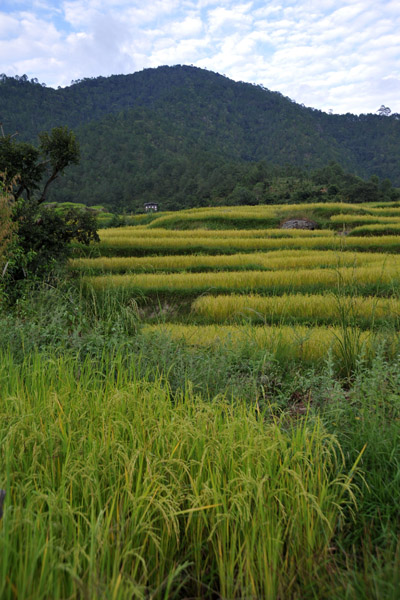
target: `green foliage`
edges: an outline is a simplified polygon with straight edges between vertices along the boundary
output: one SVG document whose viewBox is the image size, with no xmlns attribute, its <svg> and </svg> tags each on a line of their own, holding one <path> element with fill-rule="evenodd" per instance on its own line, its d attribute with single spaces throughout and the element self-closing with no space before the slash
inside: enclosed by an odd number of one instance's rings
<svg viewBox="0 0 400 600">
<path fill-rule="evenodd" d="M 0 312 L 0 330 L 3 425 L 0 435 L 3 457 L 0 484 L 7 492 L 0 529 L 4 550 L 0 558 L 0 569 L 9 575 L 1 579 L 2 597 L 11 599 L 17 594 L 56 598 L 81 594 L 126 597 L 216 597 L 243 598 L 249 581 L 258 598 L 279 586 L 281 597 L 361 600 L 388 598 L 395 600 L 398 595 L 400 466 L 399 361 L 388 362 L 383 351 L 367 366 L 360 356 L 353 381 L 337 381 L 330 357 L 319 370 L 273 357 L 253 344 L 190 349 L 166 336 L 141 333 L 136 305 L 118 301 L 113 292 L 100 304 L 94 295 L 82 296 L 77 289 L 65 286 L 33 289 L 9 313 Z M 356 503 L 349 506 L 346 497 L 338 490 L 353 492 Z M 354 479 L 350 488 L 343 487 L 346 472 Z M 351 470 L 358 459 L 361 474 Z M 284 527 L 271 530 L 278 521 Z"/>
<path fill-rule="evenodd" d="M 13 136 L 10 135 L 0 138 L 0 180 L 6 188 L 10 190 L 16 200 L 24 191 L 29 197 L 31 193 L 37 190 L 45 170 L 45 165 L 40 162 L 40 151 L 32 145 L 25 142 L 17 142 Z"/>
<path fill-rule="evenodd" d="M 4 188 L 3 184 L 0 183 L 0 260 L 1 278 L 3 278 L 8 267 L 7 260 L 9 255 L 10 247 L 13 243 L 16 224 L 12 218 L 12 207 L 11 207 L 9 195 Z"/>
<path fill-rule="evenodd" d="M 57 127 L 52 129 L 51 133 L 45 132 L 39 134 L 40 144 L 39 149 L 41 153 L 45 158 L 49 169 L 49 175 L 40 197 L 39 202 L 43 202 L 46 198 L 49 185 L 60 175 L 64 173 L 65 168 L 72 164 L 78 164 L 80 156 L 79 145 L 73 133 L 65 126 L 63 127 Z"/>
<path fill-rule="evenodd" d="M 69 132 L 67 127 L 59 127 L 53 129 L 51 133 L 45 132 L 39 134 L 40 144 L 40 149 L 44 155 L 49 157 L 50 162 L 52 169 L 60 173 L 70 164 L 77 164 L 79 160 L 79 147 L 73 134 Z"/>
<path fill-rule="evenodd" d="M 42 191 L 36 195 L 36 203 L 43 202 L 46 198 L 49 186 L 58 176 L 62 174 L 67 166 L 71 164 L 77 164 L 79 160 L 79 147 L 74 134 L 65 127 L 54 127 L 50 134 L 46 132 L 39 134 L 40 143 L 38 149 L 25 142 L 16 141 L 15 136 L 11 135 L 0 138 L 0 167 L 1 179 L 6 187 L 12 192 L 15 200 L 23 194 L 29 199 L 42 185 Z"/>
<path fill-rule="evenodd" d="M 65 263 L 70 255 L 70 243 L 74 240 L 87 246 L 91 241 L 98 241 L 96 216 L 87 211 L 70 208 L 60 214 L 51 208 L 39 206 L 34 202 L 30 201 L 19 200 L 14 207 L 14 220 L 18 223 L 17 238 L 17 244 L 12 257 L 8 271 L 8 276 L 12 283 L 19 280 L 32 277 L 41 279 L 48 277 L 56 267 Z"/>
<path fill-rule="evenodd" d="M 14 136 L 7 136 L 0 139 L 0 183 L 9 192 L 6 200 L 16 233 L 13 245 L 7 257 L 7 271 L 3 277 L 3 288 L 11 301 L 21 291 L 14 283 L 27 278 L 47 278 L 55 268 L 66 262 L 69 255 L 69 247 L 72 240 L 87 246 L 91 241 L 98 241 L 96 216 L 85 208 L 67 207 L 56 210 L 50 206 L 43 205 L 50 184 L 72 163 L 77 163 L 79 156 L 79 148 L 74 135 L 65 127 L 53 128 L 52 133 L 41 133 L 39 149 L 27 143 L 16 141 Z"/>
<path fill-rule="evenodd" d="M 117 214 L 114 214 L 110 219 L 107 224 L 107 227 L 111 227 L 113 228 L 118 227 L 122 227 L 127 225 L 127 222 L 125 217 Z"/>
</svg>

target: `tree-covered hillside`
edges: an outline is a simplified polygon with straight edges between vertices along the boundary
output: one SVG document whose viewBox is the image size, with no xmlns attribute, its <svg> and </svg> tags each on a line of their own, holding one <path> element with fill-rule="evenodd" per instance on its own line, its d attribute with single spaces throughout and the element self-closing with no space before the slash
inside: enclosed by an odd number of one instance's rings
<svg viewBox="0 0 400 600">
<path fill-rule="evenodd" d="M 268 179 L 275 166 L 300 167 L 304 170 L 321 168 L 333 161 L 364 179 L 376 174 L 400 186 L 400 121 L 398 115 L 387 117 L 375 115 L 331 115 L 298 105 L 282 95 L 251 84 L 233 82 L 224 76 L 194 67 L 178 66 L 144 70 L 135 74 L 87 79 L 74 83 L 68 88 L 54 90 L 24 76 L 19 78 L 0 77 L 0 119 L 7 134 L 19 132 L 19 139 L 35 141 L 39 132 L 64 124 L 74 129 L 81 146 L 81 164 L 69 171 L 51 199 L 99 204 L 120 210 L 137 210 L 146 200 L 159 201 L 166 209 L 220 202 L 220 198 L 250 194 L 247 202 L 266 200 Z M 251 186 L 245 181 L 254 176 L 254 168 L 265 172 Z"/>
</svg>

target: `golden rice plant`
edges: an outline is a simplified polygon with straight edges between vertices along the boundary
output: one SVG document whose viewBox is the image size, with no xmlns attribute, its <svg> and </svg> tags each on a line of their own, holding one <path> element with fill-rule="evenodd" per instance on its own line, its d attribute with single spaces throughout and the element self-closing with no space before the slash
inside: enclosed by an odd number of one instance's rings
<svg viewBox="0 0 400 600">
<path fill-rule="evenodd" d="M 341 267 L 337 269 L 307 269 L 268 271 L 241 271 L 194 273 L 169 273 L 113 275 L 85 277 L 84 280 L 98 290 L 117 288 L 124 290 L 140 290 L 151 292 L 165 291 L 172 292 L 184 291 L 193 293 L 216 290 L 250 291 L 282 289 L 293 291 L 302 291 L 312 289 L 316 291 L 347 285 L 361 286 L 374 285 L 386 285 L 397 286 L 400 281 L 400 272 L 398 268 L 389 266 L 383 268 L 380 264 L 371 266 L 354 268 L 348 267 Z"/>
<path fill-rule="evenodd" d="M 105 239 L 99 243 L 97 247 L 100 253 L 137 252 L 167 253 L 172 252 L 193 252 L 204 251 L 209 252 L 232 253 L 236 251 L 263 251 L 283 249 L 300 249 L 341 250 L 355 251 L 359 250 L 395 252 L 400 249 L 400 236 L 371 236 L 347 237 L 335 236 L 311 237 L 259 238 L 242 238 L 238 237 L 226 238 L 211 238 L 207 237 L 199 238 L 192 235 L 185 238 L 178 238 L 170 237 L 164 238 L 132 237 L 124 238 L 120 237 Z"/>
<path fill-rule="evenodd" d="M 333 294 L 316 295 L 306 294 L 299 294 L 276 296 L 262 296 L 253 294 L 251 295 L 222 295 L 214 296 L 208 295 L 197 298 L 192 304 L 192 310 L 195 314 L 209 319 L 216 323 L 247 320 L 254 321 L 273 319 L 298 318 L 314 320 L 323 319 L 329 320 L 340 319 L 344 310 L 348 319 L 362 319 L 370 321 L 387 319 L 400 316 L 400 301 L 394 298 L 385 298 L 344 296 L 338 297 Z"/>
<path fill-rule="evenodd" d="M 361 225 L 354 228 L 351 232 L 350 236 L 358 236 L 387 235 L 391 235 L 391 236 L 400 234 L 400 222 L 391 222 L 386 224 L 382 223 L 378 223 Z"/>
<path fill-rule="evenodd" d="M 192 249 L 199 250 L 229 251 L 240 250 L 252 251 L 285 248 L 332 248 L 339 249 L 344 244 L 343 240 L 333 236 L 313 237 L 290 236 L 282 238 L 241 238 L 237 236 L 226 238 L 197 237 L 192 234 L 182 238 L 172 236 L 168 237 L 115 237 L 103 238 L 98 247 L 100 251 L 104 248 L 129 248 L 133 251 L 137 250 L 158 251 L 187 251 Z"/>
<path fill-rule="evenodd" d="M 335 235 L 334 231 L 329 229 L 319 230 L 283 229 L 235 229 L 213 230 L 201 228 L 195 230 L 195 238 L 256 238 L 307 237 L 327 237 Z M 100 240 L 105 241 L 138 238 L 172 238 L 185 239 L 193 236 L 193 231 L 156 228 L 151 229 L 135 227 L 123 227 L 105 229 L 100 232 Z"/>
<path fill-rule="evenodd" d="M 170 255 L 146 257 L 104 257 L 71 259 L 70 264 L 72 269 L 88 272 L 109 272 L 116 273 L 137 271 L 142 272 L 191 270 L 200 269 L 243 269 L 247 268 L 271 270 L 306 268 L 352 266 L 358 266 L 371 264 L 392 265 L 400 265 L 400 255 L 383 255 L 376 253 L 361 253 L 309 250 L 278 250 L 265 253 L 240 253 L 229 255 Z"/>
<path fill-rule="evenodd" d="M 386 236 L 372 236 L 368 237 L 364 236 L 353 236 L 345 238 L 342 248 L 345 250 L 354 250 L 366 248 L 376 251 L 387 251 L 387 250 L 395 252 L 400 249 L 399 236 L 395 235 L 388 235 Z"/>
<path fill-rule="evenodd" d="M 126 237 L 135 236 L 140 237 L 144 235 L 150 231 L 146 226 L 135 226 L 128 225 L 121 227 L 111 227 L 104 229 L 99 232 L 101 239 L 105 239 L 117 237 Z"/>
<path fill-rule="evenodd" d="M 182 220 L 207 219 L 222 218 L 231 219 L 262 219 L 264 218 L 284 216 L 288 214 L 298 214 L 302 212 L 307 213 L 316 209 L 321 213 L 339 210 L 354 213 L 359 213 L 369 211 L 372 205 L 367 203 L 358 205 L 347 203 L 334 202 L 325 204 L 318 203 L 288 204 L 276 205 L 260 205 L 252 207 L 245 206 L 205 208 L 189 209 L 170 214 L 159 218 L 152 223 L 160 226 L 178 218 Z"/>
<path fill-rule="evenodd" d="M 398 216 L 383 216 L 375 214 L 338 214 L 330 216 L 330 220 L 334 223 L 352 224 L 357 223 L 371 224 L 388 223 L 400 223 L 400 212 Z"/>
<path fill-rule="evenodd" d="M 379 206 L 377 207 L 371 207 L 370 211 L 372 215 L 373 214 L 385 216 L 400 216 L 400 207 L 387 207 Z"/>
<path fill-rule="evenodd" d="M 194 325 L 158 324 L 145 326 L 144 332 L 162 332 L 168 334 L 174 339 L 183 340 L 190 345 L 243 344 L 251 344 L 277 355 L 284 356 L 289 360 L 293 359 L 308 362 L 313 362 L 325 359 L 330 351 L 335 355 L 340 354 L 340 344 L 343 339 L 343 332 L 340 327 L 277 326 L 225 325 Z M 357 331 L 358 340 L 367 353 L 374 339 L 370 331 Z"/>
</svg>

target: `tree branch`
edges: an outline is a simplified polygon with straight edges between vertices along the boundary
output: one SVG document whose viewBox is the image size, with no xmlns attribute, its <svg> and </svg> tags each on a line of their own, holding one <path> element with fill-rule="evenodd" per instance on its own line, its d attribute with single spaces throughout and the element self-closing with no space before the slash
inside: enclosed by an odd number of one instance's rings
<svg viewBox="0 0 400 600">
<path fill-rule="evenodd" d="M 58 171 L 53 171 L 52 175 L 50 177 L 47 181 L 40 196 L 38 200 L 38 204 L 42 204 L 45 200 L 47 195 L 48 189 L 51 184 L 58 176 Z"/>
</svg>

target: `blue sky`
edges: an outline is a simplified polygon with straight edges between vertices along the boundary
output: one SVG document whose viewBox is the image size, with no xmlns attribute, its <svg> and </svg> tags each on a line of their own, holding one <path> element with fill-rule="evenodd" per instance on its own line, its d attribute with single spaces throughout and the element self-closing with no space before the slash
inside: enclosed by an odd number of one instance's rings
<svg viewBox="0 0 400 600">
<path fill-rule="evenodd" d="M 233 79 L 260 84 L 269 89 L 279 91 L 299 103 L 326 111 L 360 113 L 374 112 L 383 104 L 390 107 L 393 112 L 400 112 L 400 2 L 396 0 L 304 0 L 273 0 L 269 2 L 221 0 L 149 0 L 69 0 L 58 2 L 54 0 L 0 0 L 0 72 L 8 75 L 25 74 L 53 87 L 69 85 L 71 81 L 79 78 L 132 72 L 161 65 L 191 64 L 224 74 Z"/>
</svg>

